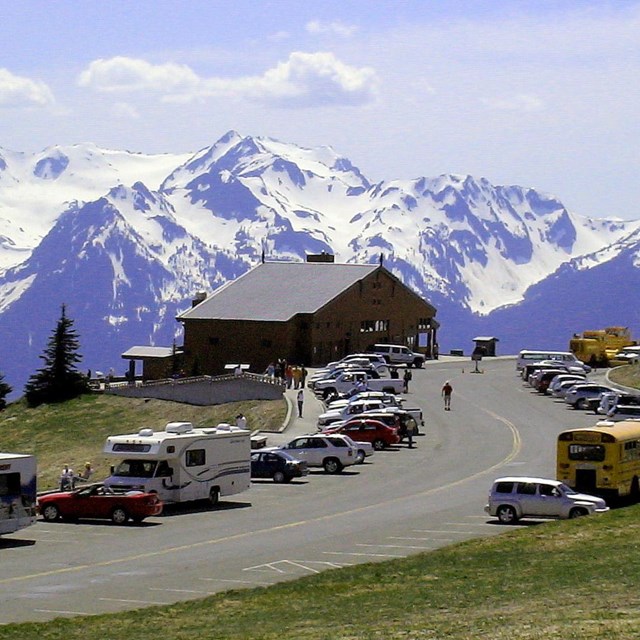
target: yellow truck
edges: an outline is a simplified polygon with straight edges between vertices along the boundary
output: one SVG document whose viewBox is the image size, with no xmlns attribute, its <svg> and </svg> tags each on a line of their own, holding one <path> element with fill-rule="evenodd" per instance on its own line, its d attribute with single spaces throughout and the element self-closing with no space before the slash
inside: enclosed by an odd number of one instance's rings
<svg viewBox="0 0 640 640">
<path fill-rule="evenodd" d="M 585 331 L 581 334 L 574 334 L 569 344 L 569 349 L 579 359 L 593 367 L 609 365 L 609 361 L 613 359 L 620 349 L 637 344 L 632 338 L 628 327 L 617 327 L 613 326 L 598 330 Z"/>
</svg>

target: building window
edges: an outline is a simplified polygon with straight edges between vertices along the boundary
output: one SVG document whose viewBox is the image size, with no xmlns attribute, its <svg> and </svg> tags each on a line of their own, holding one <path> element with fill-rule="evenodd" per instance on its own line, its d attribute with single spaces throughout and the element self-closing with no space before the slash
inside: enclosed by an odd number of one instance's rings
<svg viewBox="0 0 640 640">
<path fill-rule="evenodd" d="M 219 345 L 219 337 L 209 337 L 208 341 L 210 346 L 215 346 Z"/>
<path fill-rule="evenodd" d="M 389 329 L 389 320 L 365 320 L 361 322 L 360 329 L 360 333 L 379 332 L 387 332 Z"/>
</svg>

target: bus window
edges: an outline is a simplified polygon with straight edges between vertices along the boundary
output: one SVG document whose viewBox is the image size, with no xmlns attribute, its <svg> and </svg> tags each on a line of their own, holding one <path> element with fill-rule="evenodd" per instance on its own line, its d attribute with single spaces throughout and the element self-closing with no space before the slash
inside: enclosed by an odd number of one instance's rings
<svg viewBox="0 0 640 640">
<path fill-rule="evenodd" d="M 605 458 L 605 448 L 601 445 L 570 444 L 569 449 L 569 460 L 580 461 L 591 461 L 602 462 Z"/>
</svg>

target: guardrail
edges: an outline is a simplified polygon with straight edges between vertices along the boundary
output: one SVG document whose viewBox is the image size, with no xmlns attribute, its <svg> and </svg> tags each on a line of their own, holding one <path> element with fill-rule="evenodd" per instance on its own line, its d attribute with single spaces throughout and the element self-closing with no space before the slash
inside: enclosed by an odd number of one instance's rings
<svg viewBox="0 0 640 640">
<path fill-rule="evenodd" d="M 223 374 L 216 376 L 205 375 L 175 378 L 169 378 L 154 380 L 137 380 L 133 382 L 127 381 L 105 381 L 105 389 L 115 389 L 133 387 L 139 388 L 144 387 L 172 386 L 205 382 L 212 384 L 219 382 L 225 382 L 231 380 L 243 379 L 283 387 L 285 386 L 285 381 L 266 375 L 244 372 L 241 374 Z"/>
</svg>

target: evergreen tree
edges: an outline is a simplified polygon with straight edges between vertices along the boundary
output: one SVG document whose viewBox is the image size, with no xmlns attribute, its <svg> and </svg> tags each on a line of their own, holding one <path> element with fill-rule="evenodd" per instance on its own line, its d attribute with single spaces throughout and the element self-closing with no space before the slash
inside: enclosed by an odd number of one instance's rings
<svg viewBox="0 0 640 640">
<path fill-rule="evenodd" d="M 62 402 L 78 396 L 88 390 L 86 377 L 77 370 L 75 365 L 83 359 L 78 353 L 79 347 L 79 340 L 76 332 L 73 328 L 73 321 L 66 316 L 66 308 L 63 303 L 61 316 L 44 352 L 40 357 L 46 365 L 31 376 L 25 387 L 25 393 L 28 405 L 33 407 L 45 403 L 51 403 Z"/>
<path fill-rule="evenodd" d="M 6 396 L 13 391 L 11 386 L 4 381 L 4 375 L 0 372 L 0 411 L 6 407 Z"/>
</svg>

